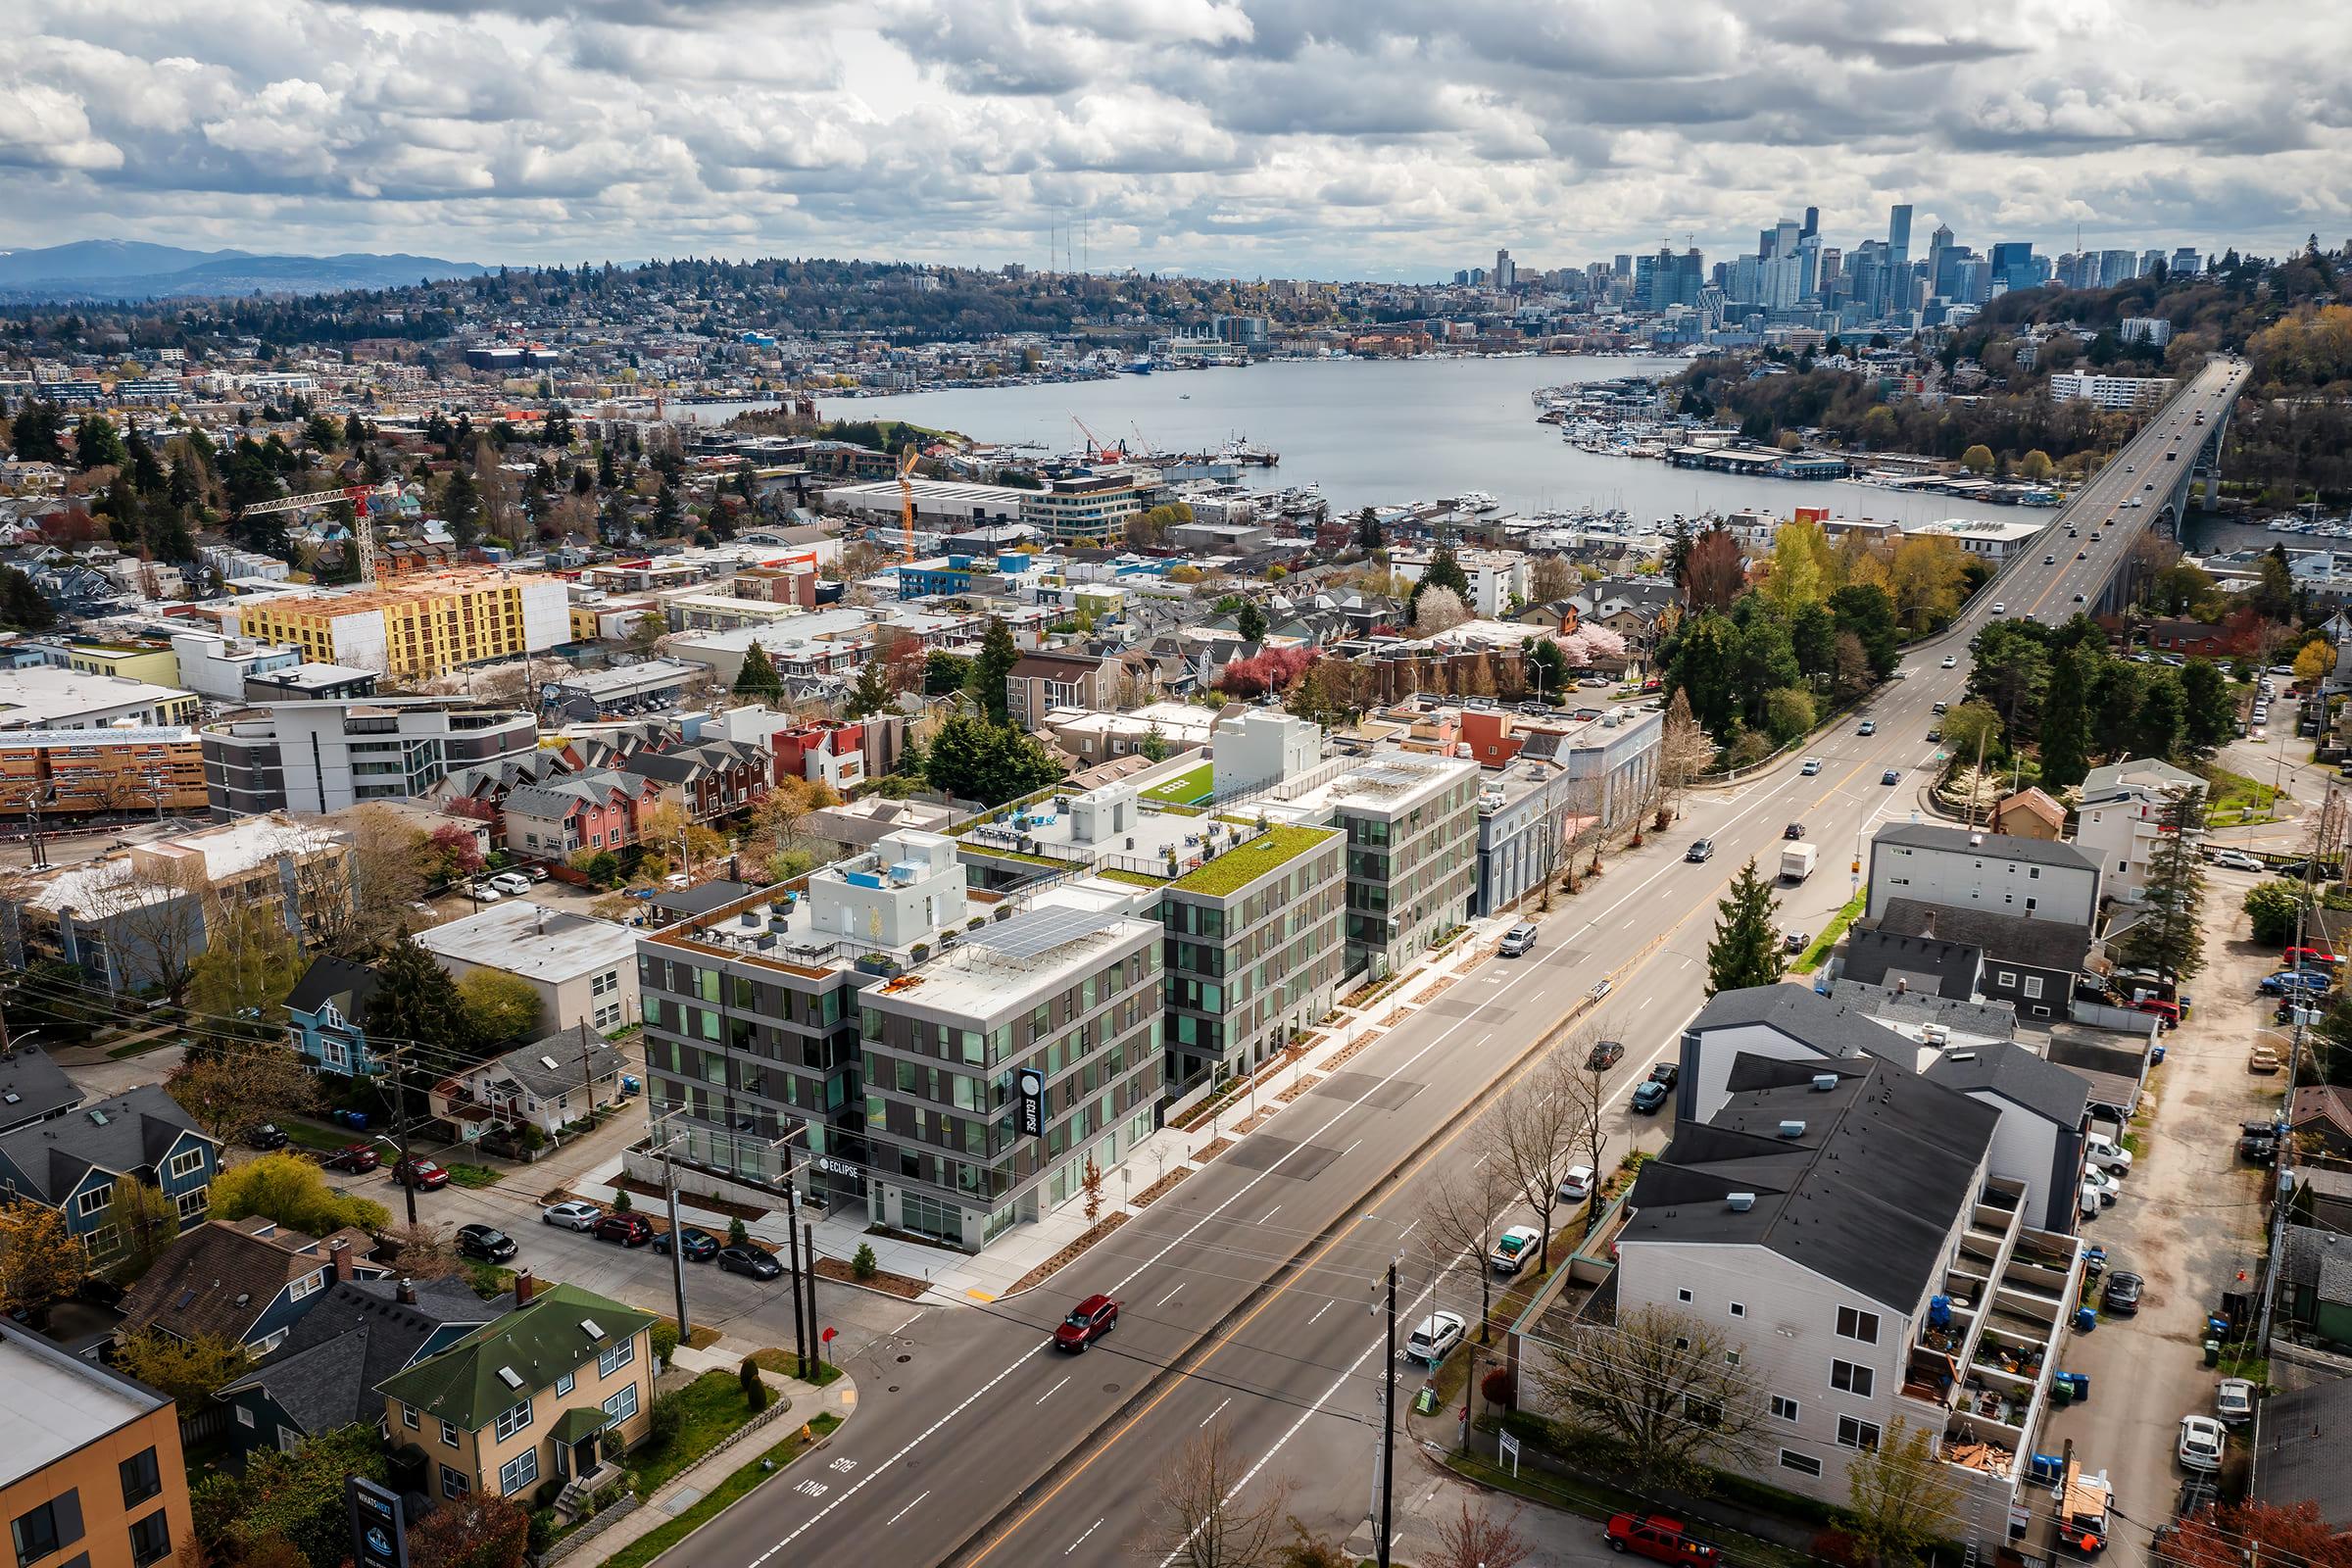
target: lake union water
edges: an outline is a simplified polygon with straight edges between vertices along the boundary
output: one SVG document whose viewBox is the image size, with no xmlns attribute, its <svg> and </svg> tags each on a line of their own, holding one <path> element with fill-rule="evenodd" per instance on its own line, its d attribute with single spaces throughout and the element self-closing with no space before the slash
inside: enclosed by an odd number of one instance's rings
<svg viewBox="0 0 2352 1568">
<path fill-rule="evenodd" d="M 902 419 L 996 442 L 1038 441 L 1051 453 L 1074 452 L 1083 442 L 1071 419 L 1082 418 L 1102 439 L 1177 451 L 1214 450 L 1236 436 L 1281 454 L 1280 466 L 1243 472 L 1252 488 L 1314 484 L 1342 511 L 1486 491 L 1517 514 L 1584 506 L 1622 507 L 1640 523 L 1684 514 L 1752 509 L 1788 515 L 1796 507 L 1827 507 L 1836 516 L 1918 522 L 1952 516 L 2034 518 L 2045 514 L 1849 483 L 1751 479 L 1582 452 L 1564 442 L 1556 426 L 1538 423 L 1530 392 L 1544 386 L 1673 370 L 1676 362 L 1641 359 L 1542 357 L 1483 360 L 1275 362 L 1243 368 L 1162 372 L 1108 380 L 822 400 L 826 416 L 857 419 Z M 705 422 L 718 422 L 736 410 L 722 405 L 690 410 Z"/>
</svg>

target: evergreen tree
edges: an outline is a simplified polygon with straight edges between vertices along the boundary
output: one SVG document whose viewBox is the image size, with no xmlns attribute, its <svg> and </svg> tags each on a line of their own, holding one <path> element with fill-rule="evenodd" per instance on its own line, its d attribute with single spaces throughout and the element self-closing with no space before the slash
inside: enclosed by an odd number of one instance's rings
<svg viewBox="0 0 2352 1568">
<path fill-rule="evenodd" d="M 781 679 L 764 648 L 755 640 L 748 648 L 733 688 L 735 694 L 754 698 L 772 704 L 781 699 L 783 689 Z"/>
<path fill-rule="evenodd" d="M 153 448 L 134 424 L 126 437 L 126 474 L 135 489 L 143 496 L 153 496 L 170 488 L 167 475 Z"/>
<path fill-rule="evenodd" d="M 620 480 L 612 447 L 599 443 L 597 458 L 597 484 L 606 491 L 619 488 Z"/>
<path fill-rule="evenodd" d="M 2133 724 L 2135 753 L 2159 760 L 2171 760 L 2180 745 L 2184 725 L 2184 707 L 2181 685 L 2175 671 L 2167 667 L 2149 671 Z"/>
<path fill-rule="evenodd" d="M 0 625 L 19 631 L 42 631 L 53 625 L 56 619 L 55 611 L 36 589 L 28 575 L 17 567 L 0 564 Z"/>
<path fill-rule="evenodd" d="M 116 427 L 105 416 L 93 413 L 83 416 L 75 431 L 75 461 L 84 471 L 104 466 L 120 466 L 127 461 L 127 453 Z"/>
<path fill-rule="evenodd" d="M 452 469 L 443 493 L 441 511 L 459 549 L 469 549 L 480 537 L 480 503 L 470 471 L 462 464 Z"/>
<path fill-rule="evenodd" d="M 860 666 L 845 709 L 845 715 L 852 719 L 862 718 L 881 711 L 892 705 L 894 696 L 879 660 L 869 660 Z"/>
<path fill-rule="evenodd" d="M 1357 514 L 1355 521 L 1355 542 L 1360 549 L 1369 554 L 1380 550 L 1384 545 L 1375 509 L 1366 506 Z"/>
<path fill-rule="evenodd" d="M 357 411 L 348 414 L 344 422 L 343 437 L 345 444 L 356 451 L 368 442 L 368 426 Z"/>
<path fill-rule="evenodd" d="M 665 480 L 658 492 L 654 516 L 656 531 L 664 536 L 677 532 L 681 512 L 679 499 L 673 485 Z"/>
<path fill-rule="evenodd" d="M 997 724 L 962 714 L 949 716 L 929 746 L 925 760 L 925 777 L 931 787 L 956 797 L 994 807 L 1049 785 L 1063 775 L 1063 767 L 1036 741 L 1008 725 Z"/>
<path fill-rule="evenodd" d="M 984 710 L 992 723 L 1002 725 L 1009 722 L 1005 680 L 1020 658 L 1008 627 L 1001 617 L 992 615 L 979 653 L 972 662 L 968 694 Z"/>
<path fill-rule="evenodd" d="M 2232 738 L 2236 710 L 2222 670 L 2210 661 L 2193 660 L 2178 673 L 2183 704 L 2183 727 L 2180 750 L 2193 760 L 2202 760 Z"/>
<path fill-rule="evenodd" d="M 1450 547 L 1440 547 L 1415 585 L 1416 591 L 1434 587 L 1447 588 L 1460 595 L 1467 603 L 1472 597 L 1470 582 L 1465 571 L 1460 567 Z"/>
<path fill-rule="evenodd" d="M 542 440 L 545 445 L 560 449 L 569 446 L 574 436 L 571 414 L 566 403 L 555 402 L 548 409 L 542 427 Z"/>
<path fill-rule="evenodd" d="M 1268 626 L 1264 612 L 1252 601 L 1245 601 L 1236 614 L 1237 635 L 1246 643 L 1254 644 L 1262 642 L 1267 632 Z"/>
<path fill-rule="evenodd" d="M 378 984 L 368 1003 L 365 1023 L 369 1040 L 389 1045 L 413 1043 L 439 1054 L 444 1061 L 452 1050 L 471 1057 L 478 1046 L 475 1031 L 456 983 L 424 949 L 403 936 L 374 966 Z"/>
<path fill-rule="evenodd" d="M 1719 917 L 1713 942 L 1709 945 L 1707 995 L 1778 983 L 1785 973 L 1781 937 L 1775 921 L 1779 906 L 1770 882 L 1758 875 L 1756 862 L 1752 858 L 1735 879 L 1727 897 L 1719 902 Z"/>
<path fill-rule="evenodd" d="M 2159 817 L 2159 833 L 2149 859 L 2139 917 L 2110 945 L 2128 964 L 2156 968 L 2175 982 L 2192 977 L 2204 966 L 2199 909 L 2205 887 L 2203 864 L 2196 851 L 2204 825 L 2204 791 L 2185 786 L 2168 790 Z"/>
<path fill-rule="evenodd" d="M 2081 784 L 2088 771 L 2086 694 L 2083 654 L 2070 650 L 2053 658 L 2049 682 L 2044 695 L 2040 732 L 2041 787 L 2052 793 Z"/>
</svg>

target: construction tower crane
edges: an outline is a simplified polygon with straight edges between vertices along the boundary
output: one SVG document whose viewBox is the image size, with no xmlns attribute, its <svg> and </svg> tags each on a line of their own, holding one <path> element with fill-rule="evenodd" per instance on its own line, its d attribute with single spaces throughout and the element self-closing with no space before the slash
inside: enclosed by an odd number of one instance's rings
<svg viewBox="0 0 2352 1568">
<path fill-rule="evenodd" d="M 919 446 L 910 442 L 903 451 L 897 476 L 902 498 L 903 543 L 903 561 L 910 565 L 915 560 L 914 537 L 914 504 L 911 477 L 920 454 Z"/>
<path fill-rule="evenodd" d="M 247 516 L 311 510 L 347 502 L 352 508 L 354 515 L 353 537 L 359 553 L 360 582 L 372 585 L 377 578 L 377 560 L 373 521 L 375 512 L 391 510 L 398 503 L 399 487 L 388 482 L 378 486 L 358 485 L 280 498 L 245 507 L 242 514 Z"/>
</svg>

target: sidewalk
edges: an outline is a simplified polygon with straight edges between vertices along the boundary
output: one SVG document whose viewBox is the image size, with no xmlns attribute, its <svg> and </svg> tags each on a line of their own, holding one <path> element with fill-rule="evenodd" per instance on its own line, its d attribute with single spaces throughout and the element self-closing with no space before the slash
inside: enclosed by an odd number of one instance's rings
<svg viewBox="0 0 2352 1568">
<path fill-rule="evenodd" d="M 762 1379 L 778 1396 L 771 1410 L 780 1411 L 755 1432 L 710 1453 L 562 1559 L 566 1568 L 592 1568 L 676 1518 L 772 1446 L 820 1414 L 829 1414 L 846 1423 L 858 1401 L 855 1381 L 845 1374 L 823 1389 L 770 1372 L 761 1372 Z M 698 1351 L 681 1345 L 670 1359 L 673 1368 L 697 1374 L 713 1369 L 733 1372 L 759 1346 L 723 1339 L 716 1345 Z"/>
</svg>

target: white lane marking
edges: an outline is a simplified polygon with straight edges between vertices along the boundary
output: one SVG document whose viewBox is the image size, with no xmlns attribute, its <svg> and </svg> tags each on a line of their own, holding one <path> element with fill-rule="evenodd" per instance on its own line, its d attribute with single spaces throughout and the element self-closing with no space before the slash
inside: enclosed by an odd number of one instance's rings
<svg viewBox="0 0 2352 1568">
<path fill-rule="evenodd" d="M 1399 1232 L 1397 1240 L 1400 1244 L 1420 1223 L 1420 1219 L 1416 1218 L 1405 1226 L 1403 1230 Z"/>
<path fill-rule="evenodd" d="M 1307 1322 L 1310 1327 L 1324 1312 L 1328 1310 L 1331 1302 L 1327 1300 L 1319 1306 Z"/>
<path fill-rule="evenodd" d="M 1062 1387 L 1070 1381 L 1070 1375 L 1066 1375 L 1033 1401 L 1033 1405 L 1041 1405 Z"/>
<path fill-rule="evenodd" d="M 1203 1428 L 1233 1402 L 1229 1396 L 1205 1417 L 1200 1422 L 1197 1423 L 1197 1429 Z"/>
<path fill-rule="evenodd" d="M 886 1338 L 895 1338 L 903 1333 L 925 1315 L 924 1311 L 919 1311 L 891 1331 Z"/>
<path fill-rule="evenodd" d="M 1184 1287 L 1184 1283 L 1180 1283 L 1156 1302 L 1154 1306 L 1163 1306 L 1174 1299 Z"/>
<path fill-rule="evenodd" d="M 1100 1518 L 1076 1539 L 1065 1551 L 1065 1557 L 1073 1554 L 1083 1543 L 1097 1531 L 1105 1522 L 1104 1518 Z"/>
<path fill-rule="evenodd" d="M 885 1528 L 894 1525 L 929 1495 L 928 1488 L 886 1521 Z"/>
<path fill-rule="evenodd" d="M 1262 1225 L 1270 1223 L 1276 1215 L 1280 1212 L 1282 1205 L 1278 1204 L 1275 1208 L 1269 1211 L 1258 1223 Z"/>
<path fill-rule="evenodd" d="M 889 1470 L 915 1447 L 1022 1368 L 1027 1359 L 1043 1351 L 1045 1345 L 1042 1341 L 1011 1360 L 993 1378 L 969 1395 L 832 1501 L 750 1562 L 747 1568 L 760 1568 L 864 1488 Z"/>
<path fill-rule="evenodd" d="M 1636 1010 L 1644 1010 L 1654 999 L 1654 994 L 1645 994 L 1641 1002 L 1637 1006 Z"/>
</svg>

